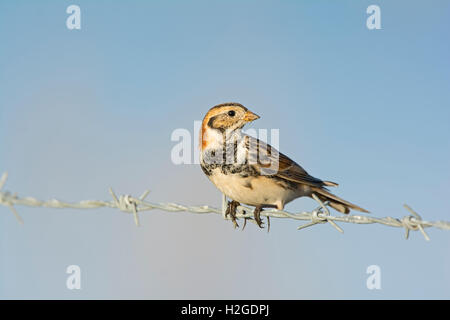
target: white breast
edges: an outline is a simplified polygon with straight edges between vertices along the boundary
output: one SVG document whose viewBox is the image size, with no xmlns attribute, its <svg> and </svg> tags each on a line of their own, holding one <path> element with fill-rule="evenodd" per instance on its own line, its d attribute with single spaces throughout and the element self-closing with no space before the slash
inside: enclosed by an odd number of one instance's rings
<svg viewBox="0 0 450 320">
<path fill-rule="evenodd" d="M 219 168 L 215 168 L 209 178 L 216 186 L 220 190 L 227 196 L 232 199 L 241 203 L 254 206 L 263 205 L 275 205 L 279 210 L 283 209 L 285 204 L 300 196 L 304 195 L 302 189 L 293 190 L 286 187 L 269 177 L 264 176 L 252 177 L 252 176 L 244 178 L 237 174 L 223 174 Z"/>
</svg>

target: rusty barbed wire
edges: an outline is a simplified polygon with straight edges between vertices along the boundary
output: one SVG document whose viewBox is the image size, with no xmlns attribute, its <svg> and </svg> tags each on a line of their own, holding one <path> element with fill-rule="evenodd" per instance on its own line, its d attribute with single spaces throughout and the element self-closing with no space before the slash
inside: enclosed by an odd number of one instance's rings
<svg viewBox="0 0 450 320">
<path fill-rule="evenodd" d="M 220 209 L 208 206 L 189 206 L 173 203 L 153 203 L 145 200 L 149 193 L 147 189 L 140 197 L 135 198 L 130 195 L 122 195 L 118 197 L 110 187 L 109 189 L 112 199 L 111 201 L 89 200 L 71 203 L 54 199 L 43 201 L 30 197 L 22 197 L 7 191 L 2 191 L 8 176 L 5 172 L 0 179 L 0 205 L 8 207 L 13 213 L 19 223 L 24 223 L 14 206 L 21 206 L 55 208 L 93 209 L 102 207 L 115 208 L 124 212 L 133 214 L 135 225 L 140 226 L 138 213 L 157 209 L 170 212 L 187 212 L 199 214 L 208 214 L 213 213 L 222 215 L 224 219 L 231 219 L 225 215 L 225 211 L 227 202 L 225 195 L 222 196 L 222 208 Z M 328 210 L 327 203 L 323 203 L 317 196 L 313 195 L 313 198 L 318 202 L 319 206 L 315 209 L 309 212 L 290 213 L 290 212 L 273 209 L 261 211 L 261 216 L 273 218 L 285 218 L 304 221 L 309 221 L 297 228 L 299 230 L 319 224 L 327 223 L 343 234 L 343 229 L 336 222 L 344 223 L 363 224 L 378 224 L 405 229 L 405 238 L 408 239 L 410 231 L 420 231 L 426 240 L 430 239 L 424 228 L 434 227 L 444 230 L 450 230 L 450 222 L 446 221 L 426 221 L 416 212 L 412 208 L 405 204 L 404 207 L 410 214 L 401 218 L 385 217 L 381 218 L 365 215 L 356 215 L 332 216 Z M 253 219 L 253 209 L 245 206 L 238 206 L 236 217 L 256 223 Z"/>
</svg>

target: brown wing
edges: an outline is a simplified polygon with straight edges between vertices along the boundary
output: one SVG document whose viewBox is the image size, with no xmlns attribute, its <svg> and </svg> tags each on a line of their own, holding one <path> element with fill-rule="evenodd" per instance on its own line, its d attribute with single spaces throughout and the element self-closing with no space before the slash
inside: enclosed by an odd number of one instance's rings
<svg viewBox="0 0 450 320">
<path fill-rule="evenodd" d="M 274 175 L 281 178 L 298 183 L 305 184 L 315 187 L 322 187 L 326 185 L 333 186 L 337 184 L 326 181 L 323 181 L 310 175 L 298 164 L 271 146 L 257 139 L 250 136 L 246 136 L 246 145 L 248 149 L 248 155 L 249 163 L 262 174 L 269 175 Z"/>
</svg>

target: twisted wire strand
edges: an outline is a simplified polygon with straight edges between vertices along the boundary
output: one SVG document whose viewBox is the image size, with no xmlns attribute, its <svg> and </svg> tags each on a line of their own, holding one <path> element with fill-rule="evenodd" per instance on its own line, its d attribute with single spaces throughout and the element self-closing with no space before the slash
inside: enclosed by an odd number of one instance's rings
<svg viewBox="0 0 450 320">
<path fill-rule="evenodd" d="M 30 197 L 20 197 L 16 194 L 6 191 L 2 191 L 7 179 L 7 173 L 4 173 L 0 179 L 0 205 L 6 206 L 12 211 L 19 223 L 24 223 L 14 206 L 21 206 L 55 208 L 92 209 L 104 207 L 119 209 L 121 211 L 133 214 L 135 225 L 140 226 L 138 213 L 157 209 L 169 212 L 188 212 L 198 214 L 221 214 L 224 219 L 230 219 L 225 213 L 227 202 L 225 195 L 222 198 L 222 208 L 220 209 L 206 205 L 200 206 L 189 206 L 173 203 L 154 203 L 145 200 L 149 193 L 148 189 L 140 197 L 135 198 L 130 195 L 121 195 L 118 197 L 110 187 L 109 191 L 113 200 L 108 201 L 94 200 L 86 200 L 78 202 L 66 202 L 54 199 L 43 201 Z M 273 209 L 265 210 L 261 212 L 261 216 L 273 218 L 284 218 L 305 221 L 309 221 L 298 227 L 298 230 L 319 224 L 327 223 L 343 234 L 343 229 L 336 222 L 344 223 L 363 224 L 378 224 L 405 229 L 405 238 L 408 239 L 410 231 L 420 231 L 427 241 L 431 240 L 424 229 L 432 227 L 444 230 L 450 230 L 450 222 L 446 221 L 430 221 L 422 220 L 421 216 L 406 204 L 404 206 L 410 214 L 401 218 L 385 217 L 380 218 L 366 215 L 355 214 L 355 215 L 332 216 L 328 210 L 327 203 L 323 203 L 317 196 L 313 194 L 313 198 L 318 202 L 319 206 L 315 209 L 309 212 L 290 213 L 290 212 Z M 236 214 L 236 217 L 254 222 L 253 217 L 253 209 L 245 206 L 238 206 Z"/>
</svg>

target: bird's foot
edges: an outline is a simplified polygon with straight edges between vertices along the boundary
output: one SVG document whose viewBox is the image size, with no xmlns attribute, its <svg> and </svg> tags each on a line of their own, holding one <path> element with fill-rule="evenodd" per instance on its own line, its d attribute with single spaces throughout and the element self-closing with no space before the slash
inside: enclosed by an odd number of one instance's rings
<svg viewBox="0 0 450 320">
<path fill-rule="evenodd" d="M 239 226 L 236 220 L 236 211 L 237 207 L 241 204 L 239 202 L 232 200 L 234 201 L 229 201 L 228 204 L 225 214 L 225 218 L 226 217 L 229 215 L 233 223 L 234 227 L 234 228 L 238 228 Z"/>
<path fill-rule="evenodd" d="M 261 228 L 265 228 L 263 226 L 263 223 L 261 219 L 260 214 L 262 210 L 262 207 L 260 206 L 256 206 L 253 213 L 254 215 L 254 219 L 259 227 Z"/>
</svg>

